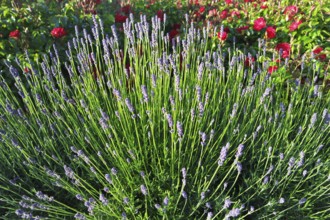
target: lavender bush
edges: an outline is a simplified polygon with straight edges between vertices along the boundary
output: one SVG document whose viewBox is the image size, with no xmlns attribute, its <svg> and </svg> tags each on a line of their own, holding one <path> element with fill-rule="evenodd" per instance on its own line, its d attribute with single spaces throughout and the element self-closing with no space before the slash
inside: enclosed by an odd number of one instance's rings
<svg viewBox="0 0 330 220">
<path fill-rule="evenodd" d="M 85 30 L 84 38 L 79 38 L 80 30 L 76 30 L 78 36 L 68 43 L 67 54 L 71 63 L 65 63 L 66 70 L 61 69 L 61 62 L 54 47 L 53 53 L 40 64 L 32 64 L 31 74 L 23 74 L 8 64 L 9 69 L 14 78 L 19 98 L 15 96 L 2 77 L 0 92 L 0 213 L 7 219 L 227 219 L 233 218 L 250 219 L 310 218 L 317 219 L 330 219 L 330 184 L 329 161 L 330 102 L 329 95 L 322 91 L 322 86 L 309 81 L 310 86 L 301 86 L 298 81 L 285 89 L 279 89 L 267 71 L 268 63 L 254 63 L 252 67 L 246 68 L 244 62 L 247 56 L 234 48 L 224 51 L 220 44 L 209 51 L 208 30 L 199 31 L 187 22 L 183 39 L 177 38 L 170 41 L 168 36 L 164 36 L 164 24 L 154 18 L 150 26 L 143 15 L 137 23 L 132 16 L 124 25 L 125 44 L 120 44 L 114 26 L 111 37 L 104 33 L 101 21 L 94 20 L 93 36 L 89 36 Z M 317 78 L 319 72 L 306 62 L 305 67 Z M 263 53 L 262 44 L 259 49 L 259 55 Z"/>
</svg>

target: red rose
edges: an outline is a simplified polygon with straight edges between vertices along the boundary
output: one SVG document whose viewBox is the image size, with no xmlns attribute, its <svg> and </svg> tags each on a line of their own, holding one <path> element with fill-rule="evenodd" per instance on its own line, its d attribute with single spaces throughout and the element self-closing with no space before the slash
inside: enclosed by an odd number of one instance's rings
<svg viewBox="0 0 330 220">
<path fill-rule="evenodd" d="M 302 22 L 302 21 L 299 20 L 297 21 L 292 22 L 289 28 L 291 32 L 296 30 Z"/>
<path fill-rule="evenodd" d="M 67 35 L 67 33 L 63 27 L 56 27 L 58 28 L 54 28 L 51 32 L 51 35 L 56 38 L 60 38 L 66 35 Z"/>
<path fill-rule="evenodd" d="M 266 22 L 264 18 L 262 17 L 257 19 L 254 21 L 254 24 L 253 29 L 257 31 L 259 31 L 266 27 Z"/>
<path fill-rule="evenodd" d="M 222 33 L 220 32 L 218 32 L 218 39 L 222 40 L 220 41 L 225 41 L 226 40 L 228 35 L 227 32 L 223 31 Z"/>
<path fill-rule="evenodd" d="M 179 31 L 176 29 L 172 29 L 169 33 L 169 38 L 171 43 L 173 41 L 171 40 L 179 34 Z"/>
<path fill-rule="evenodd" d="M 9 35 L 10 38 L 18 39 L 20 36 L 20 31 L 18 30 L 13 30 L 15 31 L 11 31 Z"/>
<path fill-rule="evenodd" d="M 266 31 L 266 35 L 267 39 L 271 39 L 276 37 L 276 32 L 275 27 L 270 26 L 268 27 L 267 27 Z"/>
<path fill-rule="evenodd" d="M 296 6 L 289 6 L 285 8 L 284 14 L 285 14 L 289 16 L 289 20 L 290 19 L 298 12 L 298 7 Z"/>
<path fill-rule="evenodd" d="M 220 14 L 220 18 L 224 20 L 225 19 L 228 17 L 228 11 L 227 10 L 223 10 Z"/>
<path fill-rule="evenodd" d="M 131 6 L 129 4 L 127 5 L 126 5 L 122 7 L 121 8 L 121 12 L 126 13 L 124 14 L 128 14 L 132 12 L 131 10 Z"/>
<path fill-rule="evenodd" d="M 233 1 L 231 0 L 225 0 L 226 4 L 233 4 Z"/>
<path fill-rule="evenodd" d="M 316 56 L 316 60 L 317 59 L 324 61 L 326 58 L 326 54 L 319 54 L 320 55 Z"/>
<path fill-rule="evenodd" d="M 324 61 L 326 58 L 326 54 L 320 54 L 320 52 L 324 50 L 323 49 L 322 47 L 317 47 L 317 48 L 313 50 L 313 54 L 318 55 L 314 57 L 316 58 L 314 59 L 318 59 Z"/>
<path fill-rule="evenodd" d="M 323 49 L 322 47 L 317 47 L 317 48 L 313 50 L 314 55 L 315 54 L 319 54 Z"/>
<path fill-rule="evenodd" d="M 201 15 L 202 14 L 198 11 L 195 11 L 194 14 L 198 19 Z"/>
<path fill-rule="evenodd" d="M 255 58 L 253 57 L 249 57 L 251 58 L 247 57 L 244 62 L 245 67 L 246 66 L 249 66 L 253 63 L 255 62 Z"/>
<path fill-rule="evenodd" d="M 163 10 L 158 10 L 157 13 L 157 17 L 161 20 L 159 21 L 163 21 L 164 17 L 164 13 Z"/>
<path fill-rule="evenodd" d="M 270 66 L 268 69 L 268 73 L 271 74 L 279 68 L 276 66 Z"/>
<path fill-rule="evenodd" d="M 115 22 L 118 23 L 124 23 L 128 17 L 124 15 L 117 13 L 115 16 Z"/>
<path fill-rule="evenodd" d="M 282 50 L 282 58 L 286 58 L 290 56 L 290 53 L 291 47 L 289 43 L 280 43 L 276 45 L 275 49 L 278 51 Z"/>
<path fill-rule="evenodd" d="M 203 6 L 199 8 L 199 12 L 202 13 L 205 11 L 205 7 Z"/>
<path fill-rule="evenodd" d="M 250 29 L 249 28 L 249 26 L 244 26 L 236 28 L 236 31 L 240 33 L 241 35 L 242 31 Z"/>
<path fill-rule="evenodd" d="M 263 4 L 259 7 L 262 9 L 265 9 L 269 7 L 265 4 Z"/>
</svg>

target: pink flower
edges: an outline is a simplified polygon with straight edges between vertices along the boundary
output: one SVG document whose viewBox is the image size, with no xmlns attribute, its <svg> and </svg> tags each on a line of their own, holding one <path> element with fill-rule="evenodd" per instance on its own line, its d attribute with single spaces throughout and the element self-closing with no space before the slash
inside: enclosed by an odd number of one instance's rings
<svg viewBox="0 0 330 220">
<path fill-rule="evenodd" d="M 300 20 L 292 22 L 289 28 L 290 32 L 295 31 L 299 26 L 302 22 L 303 21 Z"/>
<path fill-rule="evenodd" d="M 270 26 L 268 27 L 267 27 L 266 31 L 266 35 L 267 39 L 272 39 L 276 37 L 276 31 L 275 27 Z"/>
<path fill-rule="evenodd" d="M 254 21 L 254 24 L 253 29 L 257 31 L 259 31 L 266 27 L 266 22 L 264 18 L 262 17 L 259 18 Z"/>
<path fill-rule="evenodd" d="M 199 8 L 199 12 L 202 13 L 205 11 L 205 7 L 203 6 Z"/>
<path fill-rule="evenodd" d="M 61 38 L 66 35 L 67 35 L 67 34 L 66 30 L 62 27 L 56 27 L 58 28 L 54 28 L 51 32 L 51 35 L 56 38 Z"/>
<path fill-rule="evenodd" d="M 282 58 L 286 58 L 290 56 L 291 47 L 289 43 L 280 43 L 276 45 L 275 49 L 278 51 L 282 50 Z"/>
<path fill-rule="evenodd" d="M 233 4 L 233 0 L 225 0 L 226 4 Z"/>
<path fill-rule="evenodd" d="M 220 41 L 225 41 L 226 40 L 228 35 L 227 32 L 223 31 L 222 33 L 220 32 L 218 32 L 218 39 L 222 40 Z"/>
<path fill-rule="evenodd" d="M 270 66 L 268 69 L 268 73 L 271 74 L 279 68 L 276 66 Z"/>
<path fill-rule="evenodd" d="M 323 49 L 322 47 L 317 47 L 317 48 L 313 50 L 314 55 L 315 54 L 319 54 Z"/>
<path fill-rule="evenodd" d="M 17 40 L 20 36 L 20 31 L 18 30 L 13 30 L 15 31 L 12 31 L 9 33 L 9 37 L 12 38 L 16 39 Z"/>
<path fill-rule="evenodd" d="M 296 13 L 297 15 L 298 9 L 298 7 L 293 5 L 294 6 L 290 6 L 286 7 L 285 12 L 284 10 L 284 14 L 288 15 L 290 20 Z"/>
</svg>

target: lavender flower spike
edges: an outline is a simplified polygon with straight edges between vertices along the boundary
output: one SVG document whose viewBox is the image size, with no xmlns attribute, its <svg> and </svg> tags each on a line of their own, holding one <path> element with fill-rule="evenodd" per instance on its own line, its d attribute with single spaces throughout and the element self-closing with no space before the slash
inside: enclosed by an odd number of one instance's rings
<svg viewBox="0 0 330 220">
<path fill-rule="evenodd" d="M 102 203 L 102 204 L 106 206 L 108 203 L 108 201 L 105 196 L 101 193 L 100 194 L 99 198 Z"/>
<path fill-rule="evenodd" d="M 147 89 L 148 88 L 144 85 L 142 85 L 141 88 L 144 102 L 147 103 L 149 100 Z"/>
<path fill-rule="evenodd" d="M 171 114 L 167 113 L 166 117 L 167 117 L 168 124 L 171 129 L 173 128 L 173 120 Z"/>
<path fill-rule="evenodd" d="M 166 196 L 163 201 L 163 203 L 166 207 L 167 206 L 169 202 L 169 198 Z"/>
<path fill-rule="evenodd" d="M 128 97 L 127 99 L 126 97 L 125 101 L 126 105 L 131 113 L 134 113 L 134 108 L 131 103 Z"/>
<path fill-rule="evenodd" d="M 221 166 L 223 165 L 224 161 L 225 161 L 227 156 L 227 152 L 229 148 L 230 144 L 229 146 L 229 143 L 227 143 L 226 146 L 222 147 L 220 154 L 219 160 L 218 161 L 218 165 Z"/>
<path fill-rule="evenodd" d="M 226 218 L 227 219 L 229 219 L 229 217 L 236 217 L 240 215 L 240 209 L 239 208 L 235 208 L 231 210 L 228 214 Z"/>
<path fill-rule="evenodd" d="M 145 185 L 141 185 L 140 187 L 142 194 L 146 196 L 148 194 L 147 189 Z"/>
<path fill-rule="evenodd" d="M 226 209 L 228 209 L 232 203 L 233 202 L 229 199 L 225 199 L 223 208 Z"/>
<path fill-rule="evenodd" d="M 235 156 L 238 160 L 240 156 L 241 157 L 243 153 L 244 145 L 242 144 L 241 143 L 238 147 L 238 148 Z"/>
<path fill-rule="evenodd" d="M 208 212 L 207 215 L 207 220 L 211 220 L 213 216 L 213 213 L 212 212 Z"/>
<path fill-rule="evenodd" d="M 182 173 L 183 179 L 186 179 L 187 171 L 186 173 L 186 168 L 183 168 L 181 169 Z"/>
<path fill-rule="evenodd" d="M 241 162 L 237 162 L 236 164 L 238 173 L 241 173 L 242 169 L 242 165 Z"/>
<path fill-rule="evenodd" d="M 305 198 L 301 198 L 303 199 L 299 200 L 299 205 L 305 204 L 304 203 L 308 200 Z"/>
<path fill-rule="evenodd" d="M 184 190 L 181 195 L 182 195 L 182 196 L 186 201 L 187 197 L 188 197 L 186 192 Z"/>
<path fill-rule="evenodd" d="M 178 121 L 177 124 L 177 131 L 179 138 L 182 138 L 183 134 L 183 132 L 182 123 Z"/>
</svg>

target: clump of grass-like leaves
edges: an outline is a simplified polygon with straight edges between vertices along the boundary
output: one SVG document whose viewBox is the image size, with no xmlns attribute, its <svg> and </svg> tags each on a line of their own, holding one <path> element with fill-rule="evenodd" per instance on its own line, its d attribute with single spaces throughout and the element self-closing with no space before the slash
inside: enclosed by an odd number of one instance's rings
<svg viewBox="0 0 330 220">
<path fill-rule="evenodd" d="M 70 63 L 62 64 L 55 51 L 39 65 L 34 65 L 31 74 L 24 75 L 9 65 L 19 96 L 15 95 L 2 78 L 0 90 L 0 167 L 0 213 L 9 219 L 15 218 L 84 219 L 219 219 L 237 217 L 244 219 L 269 219 L 282 217 L 325 219 L 330 218 L 329 121 L 329 96 L 321 92 L 322 86 L 311 83 L 310 87 L 298 85 L 279 88 L 267 72 L 267 63 L 256 63 L 248 68 L 244 66 L 245 55 L 234 49 L 222 52 L 221 45 L 212 50 L 208 50 L 207 30 L 200 32 L 187 24 L 185 37 L 171 41 L 163 35 L 163 24 L 154 18 L 151 27 L 142 16 L 140 22 L 134 23 L 132 18 L 124 24 L 125 44 L 120 46 L 114 27 L 110 38 L 103 31 L 102 24 L 95 20 L 93 36 L 77 31 L 77 37 L 68 44 L 67 54 L 70 58 Z M 310 72 L 316 76 L 316 69 Z"/>
</svg>

